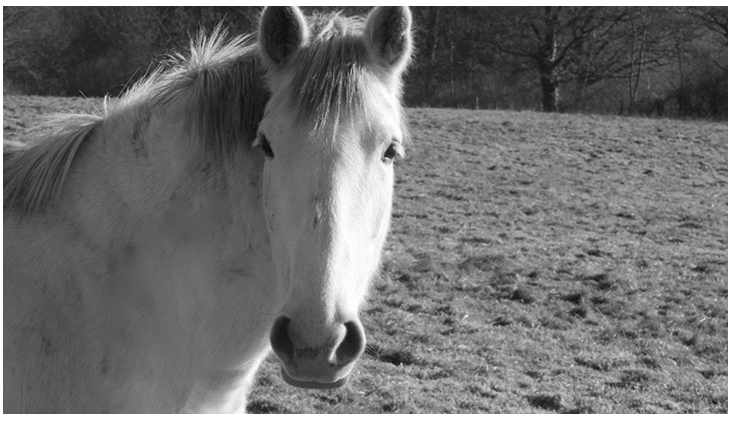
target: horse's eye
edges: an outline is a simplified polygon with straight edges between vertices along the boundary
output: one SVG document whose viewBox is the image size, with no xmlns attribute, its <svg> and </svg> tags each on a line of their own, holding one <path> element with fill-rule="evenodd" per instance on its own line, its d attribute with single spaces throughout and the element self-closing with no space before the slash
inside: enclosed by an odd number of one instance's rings
<svg viewBox="0 0 741 421">
<path fill-rule="evenodd" d="M 272 149 L 270 146 L 269 142 L 265 136 L 264 135 L 260 135 L 259 142 L 260 142 L 260 146 L 264 153 L 266 157 L 271 158 L 275 157 Z"/>
<path fill-rule="evenodd" d="M 383 162 L 387 163 L 391 163 L 394 159 L 399 153 L 398 149 L 399 147 L 397 143 L 391 143 L 385 151 L 383 157 Z"/>
</svg>

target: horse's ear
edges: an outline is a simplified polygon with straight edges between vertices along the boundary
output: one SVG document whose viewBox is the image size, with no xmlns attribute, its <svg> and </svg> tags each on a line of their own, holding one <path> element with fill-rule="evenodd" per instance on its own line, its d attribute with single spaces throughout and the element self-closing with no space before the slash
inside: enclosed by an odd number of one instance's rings
<svg viewBox="0 0 741 421">
<path fill-rule="evenodd" d="M 295 6 L 289 7 L 266 7 L 262 13 L 259 30 L 259 43 L 264 60 L 274 66 L 279 66 L 285 62 L 300 46 L 307 42 L 309 37 L 307 24 L 301 11 Z"/>
<path fill-rule="evenodd" d="M 411 57 L 412 49 L 412 37 L 411 33 L 412 21 L 412 15 L 410 9 L 405 6 L 381 6 L 373 9 L 367 18 L 365 32 L 366 39 L 376 59 L 385 67 L 395 70 L 403 70 Z"/>
</svg>

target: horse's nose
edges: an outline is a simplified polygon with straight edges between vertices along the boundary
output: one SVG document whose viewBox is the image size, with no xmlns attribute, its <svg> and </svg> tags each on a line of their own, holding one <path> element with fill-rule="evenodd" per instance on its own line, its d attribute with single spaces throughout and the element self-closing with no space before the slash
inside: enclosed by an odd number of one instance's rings
<svg viewBox="0 0 741 421">
<path fill-rule="evenodd" d="M 362 326 L 358 321 L 351 321 L 339 324 L 331 328 L 325 338 L 307 337 L 311 332 L 298 331 L 298 324 L 293 324 L 288 317 L 280 316 L 276 320 L 273 326 L 270 337 L 271 346 L 283 364 L 283 377 L 289 384 L 306 388 L 332 388 L 344 385 L 354 362 L 358 359 L 365 349 L 365 338 Z"/>
</svg>

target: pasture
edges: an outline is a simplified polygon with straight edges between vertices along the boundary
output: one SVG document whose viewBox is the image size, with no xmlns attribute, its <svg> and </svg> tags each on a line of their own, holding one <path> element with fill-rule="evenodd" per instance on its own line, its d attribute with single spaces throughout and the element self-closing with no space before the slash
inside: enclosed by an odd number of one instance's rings
<svg viewBox="0 0 741 421">
<path fill-rule="evenodd" d="M 413 141 L 404 160 L 397 161 L 393 217 L 382 270 L 362 316 L 368 341 L 366 352 L 347 387 L 330 391 L 308 391 L 287 386 L 280 377 L 277 357 L 271 355 L 260 370 L 247 412 L 292 413 L 322 412 L 353 413 L 726 413 L 728 406 L 728 124 L 720 123 L 499 111 L 409 109 L 408 114 Z M 16 139 L 47 113 L 100 106 L 102 100 L 4 96 L 4 139 Z"/>
</svg>

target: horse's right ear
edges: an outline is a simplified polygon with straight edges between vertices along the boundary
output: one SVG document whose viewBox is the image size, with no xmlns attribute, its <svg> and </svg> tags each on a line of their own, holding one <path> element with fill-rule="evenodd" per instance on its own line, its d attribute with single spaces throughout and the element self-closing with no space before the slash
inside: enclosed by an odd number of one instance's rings
<svg viewBox="0 0 741 421">
<path fill-rule="evenodd" d="M 262 13 L 259 30 L 259 43 L 264 60 L 272 66 L 277 67 L 284 63 L 302 45 L 308 41 L 309 36 L 307 24 L 301 11 L 294 6 L 286 7 L 266 7 Z"/>
<path fill-rule="evenodd" d="M 367 18 L 365 32 L 366 39 L 374 56 L 385 67 L 395 70 L 403 70 L 409 61 L 413 50 L 411 29 L 412 25 L 412 15 L 410 9 L 405 6 L 381 6 L 373 9 Z"/>
</svg>

